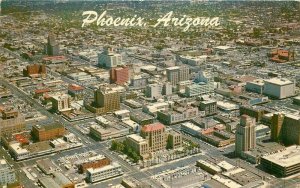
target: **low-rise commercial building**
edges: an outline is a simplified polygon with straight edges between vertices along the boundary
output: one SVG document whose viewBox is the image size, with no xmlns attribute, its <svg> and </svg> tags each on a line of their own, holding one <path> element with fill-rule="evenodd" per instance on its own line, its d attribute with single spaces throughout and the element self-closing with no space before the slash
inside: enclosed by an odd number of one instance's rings
<svg viewBox="0 0 300 188">
<path fill-rule="evenodd" d="M 210 163 L 203 160 L 199 160 L 196 162 L 196 166 L 200 167 L 200 168 L 209 173 L 213 175 L 217 174 L 222 172 L 222 169 L 219 167 L 215 165 Z"/>
<path fill-rule="evenodd" d="M 164 111 L 169 109 L 169 104 L 166 102 L 159 102 L 155 103 L 152 103 L 148 105 L 143 107 L 143 112 L 147 113 L 151 115 L 157 115 L 155 114 L 159 111 Z"/>
<path fill-rule="evenodd" d="M 300 172 L 300 147 L 296 145 L 291 146 L 285 149 L 276 153 L 266 156 L 262 157 L 261 160 L 261 164 L 264 168 L 273 173 L 282 177 L 284 177 L 292 175 Z"/>
<path fill-rule="evenodd" d="M 293 103 L 300 106 L 300 96 L 298 96 L 296 97 L 293 98 Z"/>
<path fill-rule="evenodd" d="M 93 168 L 100 168 L 110 164 L 111 162 L 112 161 L 108 158 L 102 155 L 98 155 L 96 156 L 90 157 L 84 161 L 82 163 L 78 164 L 78 168 L 80 173 L 84 173 L 88 170 L 86 169 Z"/>
<path fill-rule="evenodd" d="M 187 133 L 193 136 L 199 136 L 202 129 L 194 124 L 189 122 L 186 122 L 181 124 L 181 129 L 182 131 Z"/>
<path fill-rule="evenodd" d="M 153 123 L 155 118 L 152 116 L 141 111 L 136 110 L 130 113 L 130 119 L 139 124 L 140 125 L 145 125 Z"/>
<path fill-rule="evenodd" d="M 48 175 L 49 175 L 55 172 L 59 172 L 61 169 L 54 163 L 53 162 L 51 159 L 47 158 L 43 159 L 41 159 L 36 161 L 37 165 L 38 168 L 44 173 Z"/>
<path fill-rule="evenodd" d="M 264 89 L 264 81 L 261 79 L 257 79 L 257 80 L 246 82 L 246 87 L 245 85 L 246 91 L 254 92 L 260 94 L 262 94 Z"/>
<path fill-rule="evenodd" d="M 42 186 L 46 188 L 75 188 L 75 184 L 69 179 L 61 172 L 56 172 L 52 174 L 54 176 L 50 177 L 45 177 L 39 178 L 39 181 Z"/>
<path fill-rule="evenodd" d="M 149 185 L 141 180 L 138 180 L 134 178 L 130 177 L 126 177 L 126 179 L 122 179 L 121 185 L 125 187 L 123 188 L 151 188 L 151 185 Z"/>
<path fill-rule="evenodd" d="M 163 123 L 168 125 L 178 123 L 185 121 L 187 121 L 197 116 L 198 116 L 198 108 L 190 106 L 186 107 L 177 107 L 172 110 L 174 111 L 158 111 L 157 114 L 157 118 Z"/>
<path fill-rule="evenodd" d="M 200 138 L 205 141 L 217 147 L 222 147 L 231 144 L 235 142 L 235 135 L 229 132 L 225 131 L 224 132 L 225 126 L 223 125 L 217 125 L 217 126 L 203 130 L 202 132 L 201 130 Z"/>
<path fill-rule="evenodd" d="M 121 125 L 113 127 L 109 126 L 110 127 L 105 128 L 99 125 L 92 125 L 90 128 L 90 135 L 97 139 L 101 140 L 105 140 L 119 137 L 124 136 L 129 134 L 129 128 L 121 126 Z"/>
<path fill-rule="evenodd" d="M 121 167 L 118 163 L 114 162 L 111 164 L 103 167 L 97 168 L 91 168 L 87 169 L 86 173 L 86 177 L 88 181 L 88 182 L 93 183 L 104 180 L 109 179 L 114 177 L 119 176 L 123 174 L 123 171 Z"/>
<path fill-rule="evenodd" d="M 185 96 L 189 97 L 193 97 L 206 94 L 212 93 L 214 90 L 214 86 L 213 82 L 211 83 L 205 83 L 201 82 L 199 83 L 194 83 L 191 85 L 186 86 L 185 89 Z"/>
</svg>

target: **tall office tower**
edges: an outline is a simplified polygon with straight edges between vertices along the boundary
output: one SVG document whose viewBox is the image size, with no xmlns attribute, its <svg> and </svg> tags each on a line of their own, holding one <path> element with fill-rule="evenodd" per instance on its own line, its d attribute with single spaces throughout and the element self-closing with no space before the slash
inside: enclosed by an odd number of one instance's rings
<svg viewBox="0 0 300 188">
<path fill-rule="evenodd" d="M 117 67 L 118 65 L 122 65 L 122 58 L 121 54 L 118 54 L 114 52 L 113 48 L 112 48 L 106 47 L 103 52 L 98 54 L 98 64 L 100 67 L 104 67 L 108 68 Z"/>
<path fill-rule="evenodd" d="M 237 125 L 236 133 L 235 148 L 235 152 L 237 156 L 241 156 L 244 151 L 248 151 L 251 149 L 255 148 L 256 144 L 256 140 L 255 123 L 255 118 L 245 115 L 242 115 L 240 120 L 240 124 Z"/>
<path fill-rule="evenodd" d="M 161 97 L 162 95 L 163 86 L 160 84 L 156 83 L 154 84 L 150 84 L 146 86 L 145 92 L 145 96 L 150 98 L 157 99 Z"/>
<path fill-rule="evenodd" d="M 166 69 L 167 74 L 167 78 L 170 83 L 171 81 L 172 86 L 176 86 L 178 82 L 183 81 L 189 80 L 189 67 L 187 66 L 173 66 L 175 67 L 170 67 Z"/>
<path fill-rule="evenodd" d="M 152 124 L 144 125 L 141 130 L 141 136 L 148 141 L 149 152 L 153 152 L 163 150 L 166 148 L 167 140 L 167 134 L 165 131 L 165 127 L 163 124 L 159 123 L 156 123 Z"/>
<path fill-rule="evenodd" d="M 271 127 L 271 137 L 272 141 L 278 142 L 282 142 L 283 144 L 287 146 L 294 145 L 300 145 L 300 117 L 295 115 L 287 114 L 275 113 L 272 118 Z"/>
<path fill-rule="evenodd" d="M 189 80 L 190 75 L 189 71 L 189 67 L 187 66 L 180 66 L 179 69 L 179 81 L 184 81 Z"/>
<path fill-rule="evenodd" d="M 277 114 L 273 114 L 273 116 L 271 120 L 271 140 L 275 142 L 281 142 L 281 134 L 282 136 L 281 131 L 282 127 L 284 118 L 284 114 L 276 113 Z"/>
<path fill-rule="evenodd" d="M 70 103 L 70 98 L 68 94 L 63 94 L 59 95 L 56 95 L 52 96 L 51 100 L 52 102 L 52 108 L 53 110 L 61 112 L 62 111 L 68 111 L 72 109 Z"/>
<path fill-rule="evenodd" d="M 176 86 L 176 84 L 180 81 L 179 78 L 179 67 L 177 66 L 173 67 L 170 67 L 166 69 L 167 78 L 168 80 L 172 85 L 172 86 Z"/>
<path fill-rule="evenodd" d="M 287 146 L 294 145 L 300 145 L 300 116 L 288 114 L 287 113 L 284 117 L 282 128 L 282 138 L 283 144 Z"/>
<path fill-rule="evenodd" d="M 48 36 L 47 43 L 45 46 L 45 53 L 50 56 L 55 56 L 59 55 L 59 46 L 55 39 L 55 36 L 53 34 L 49 34 Z"/>
<path fill-rule="evenodd" d="M 101 88 L 96 90 L 94 94 L 94 100 L 95 107 L 101 109 L 101 113 L 112 112 L 120 109 L 120 96 L 119 92 L 114 90 L 111 88 L 105 87 L 107 88 Z"/>
<path fill-rule="evenodd" d="M 163 86 L 162 90 L 162 94 L 165 95 L 172 95 L 172 86 L 170 82 L 166 82 Z"/>
<path fill-rule="evenodd" d="M 127 81 L 128 83 L 129 77 L 129 71 L 128 67 L 124 66 L 124 67 L 111 68 L 110 73 L 110 82 L 113 83 L 119 84 L 122 85 L 126 83 Z"/>
</svg>

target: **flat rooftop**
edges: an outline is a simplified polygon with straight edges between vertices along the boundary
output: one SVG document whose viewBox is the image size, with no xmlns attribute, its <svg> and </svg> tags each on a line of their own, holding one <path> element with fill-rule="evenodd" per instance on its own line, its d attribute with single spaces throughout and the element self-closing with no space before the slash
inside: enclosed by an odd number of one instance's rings
<svg viewBox="0 0 300 188">
<path fill-rule="evenodd" d="M 146 141 L 144 138 L 138 135 L 134 134 L 130 135 L 127 136 L 127 137 L 132 139 L 138 142 L 142 142 Z"/>
<path fill-rule="evenodd" d="M 288 167 L 300 163 L 300 146 L 294 145 L 292 146 L 286 148 L 286 149 L 273 154 L 263 157 L 263 159 L 265 159 L 271 162 L 281 166 L 284 167 Z"/>
<path fill-rule="evenodd" d="M 173 66 L 175 67 L 171 67 L 165 68 L 168 70 L 176 70 L 180 68 L 177 66 Z"/>
<path fill-rule="evenodd" d="M 181 124 L 182 126 L 186 127 L 195 131 L 201 131 L 202 129 L 198 126 L 190 122 L 185 122 Z"/>
<path fill-rule="evenodd" d="M 91 174 L 93 174 L 109 170 L 117 168 L 118 168 L 122 167 L 116 162 L 114 162 L 111 164 L 103 167 L 97 168 L 88 168 L 87 171 Z"/>
<path fill-rule="evenodd" d="M 31 153 L 39 152 L 48 150 L 52 149 L 51 144 L 50 146 L 50 141 L 45 141 L 41 142 L 33 143 L 24 147 L 26 149 Z"/>
<path fill-rule="evenodd" d="M 261 178 L 257 175 L 249 171 L 245 170 L 241 168 L 238 168 L 231 171 L 222 174 L 228 177 L 230 179 L 239 184 L 244 186 L 245 185 L 250 184 L 248 183 L 253 182 L 261 180 Z"/>
<path fill-rule="evenodd" d="M 294 83 L 289 80 L 284 78 L 271 78 L 273 79 L 265 80 L 265 82 L 271 83 L 276 85 L 280 85 L 281 86 L 289 84 L 293 84 Z"/>
<path fill-rule="evenodd" d="M 41 129 L 50 130 L 60 128 L 64 128 L 64 127 L 62 124 L 58 123 L 53 123 L 55 124 L 42 125 L 44 126 L 40 125 L 34 125 L 34 127 L 38 128 L 36 129 Z"/>
</svg>

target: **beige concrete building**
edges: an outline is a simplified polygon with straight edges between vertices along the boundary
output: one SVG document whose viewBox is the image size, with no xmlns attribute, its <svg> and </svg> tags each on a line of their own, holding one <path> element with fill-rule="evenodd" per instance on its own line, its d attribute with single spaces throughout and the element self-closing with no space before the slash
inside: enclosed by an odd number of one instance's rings
<svg viewBox="0 0 300 188">
<path fill-rule="evenodd" d="M 261 162 L 262 166 L 270 172 L 271 172 L 282 177 L 289 176 L 300 172 L 300 147 L 296 145 L 293 145 L 283 150 L 270 155 L 265 156 L 261 158 Z"/>
<path fill-rule="evenodd" d="M 126 141 L 129 146 L 141 156 L 144 158 L 147 158 L 149 154 L 149 146 L 147 140 L 140 136 L 135 134 L 134 134 L 127 136 Z"/>
<path fill-rule="evenodd" d="M 245 115 L 242 115 L 240 120 L 240 124 L 237 125 L 236 133 L 235 146 L 235 152 L 237 156 L 241 156 L 244 151 L 248 151 L 251 149 L 255 148 L 256 144 L 256 136 L 255 127 L 256 123 L 255 118 Z"/>
<path fill-rule="evenodd" d="M 93 100 L 92 104 L 86 104 L 86 108 L 92 112 L 95 113 L 99 114 L 103 114 L 109 112 L 113 112 L 119 110 L 120 110 L 120 95 L 118 91 L 110 87 L 103 87 L 105 88 L 100 88 L 95 91 L 94 94 L 94 102 Z"/>
<path fill-rule="evenodd" d="M 148 142 L 149 148 L 149 152 L 153 152 L 158 151 L 165 149 L 166 149 L 167 139 L 167 134 L 165 131 L 165 127 L 163 124 L 159 123 L 156 123 L 152 124 L 144 125 L 141 130 L 141 136 L 147 140 Z"/>
<path fill-rule="evenodd" d="M 70 105 L 70 99 L 69 95 L 65 94 L 61 94 L 63 95 L 58 95 L 52 96 L 51 100 L 52 102 L 52 109 L 56 111 L 66 111 L 71 110 Z"/>
<path fill-rule="evenodd" d="M 25 117 L 21 114 L 16 111 L 12 110 L 13 111 L 4 111 L 2 112 L 2 116 L 0 119 L 0 135 L 7 134 L 9 134 L 21 132 L 25 130 Z"/>
<path fill-rule="evenodd" d="M 177 149 L 181 147 L 182 145 L 182 137 L 180 133 L 175 131 L 171 131 L 169 135 L 168 134 L 168 139 L 170 139 L 171 147 L 173 149 Z"/>
<path fill-rule="evenodd" d="M 164 150 L 167 148 L 167 142 L 169 138 L 170 140 L 171 148 L 173 149 L 177 149 L 181 147 L 182 145 L 182 137 L 180 133 L 178 132 L 173 131 L 169 132 L 166 132 L 165 127 L 163 124 L 159 123 L 154 123 L 152 124 L 144 125 L 141 130 L 140 136 L 135 134 L 127 136 L 126 140 L 128 145 L 135 151 L 144 158 L 148 158 L 151 152 L 155 152 L 159 151 Z"/>
</svg>

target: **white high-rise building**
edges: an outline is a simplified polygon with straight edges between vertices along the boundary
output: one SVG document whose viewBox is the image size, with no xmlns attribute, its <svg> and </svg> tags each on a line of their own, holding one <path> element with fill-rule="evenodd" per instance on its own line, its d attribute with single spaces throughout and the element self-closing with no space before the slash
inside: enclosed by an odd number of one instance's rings
<svg viewBox="0 0 300 188">
<path fill-rule="evenodd" d="M 189 72 L 189 67 L 187 66 L 180 66 L 179 69 L 179 81 L 184 81 L 189 80 L 190 75 Z"/>
<path fill-rule="evenodd" d="M 146 97 L 158 99 L 159 98 L 162 96 L 162 92 L 163 86 L 160 84 L 151 84 L 147 85 L 147 86 L 145 90 L 145 93 Z"/>
<path fill-rule="evenodd" d="M 160 83 L 150 84 L 146 86 L 145 93 L 146 97 L 148 97 L 154 99 L 154 98 L 156 99 L 160 98 L 164 95 L 171 95 L 172 93 L 172 85 L 168 82 L 167 82 L 163 84 Z"/>
<path fill-rule="evenodd" d="M 98 64 L 99 66 L 109 68 L 116 67 L 123 64 L 122 62 L 122 58 L 121 54 L 118 54 L 113 51 L 113 48 L 105 48 L 103 52 L 98 54 Z"/>
<path fill-rule="evenodd" d="M 168 82 L 164 84 L 163 87 L 163 92 L 162 90 L 163 95 L 172 95 L 172 86 L 170 82 Z"/>
<path fill-rule="evenodd" d="M 246 115 L 242 115 L 240 120 L 240 124 L 237 125 L 236 132 L 235 148 L 235 152 L 237 156 L 241 156 L 244 151 L 248 151 L 256 147 L 256 134 L 255 129 L 256 123 L 256 119 Z"/>
<path fill-rule="evenodd" d="M 166 69 L 167 78 L 170 83 L 171 81 L 172 86 L 176 86 L 176 85 L 179 81 L 179 67 L 177 66 L 173 66 L 175 67 L 170 67 Z"/>
<path fill-rule="evenodd" d="M 190 77 L 189 71 L 189 67 L 187 66 L 173 66 L 175 67 L 170 67 L 166 69 L 167 77 L 168 81 L 171 82 L 172 86 L 176 86 L 178 82 L 183 81 L 189 80 L 189 75 Z"/>
</svg>

